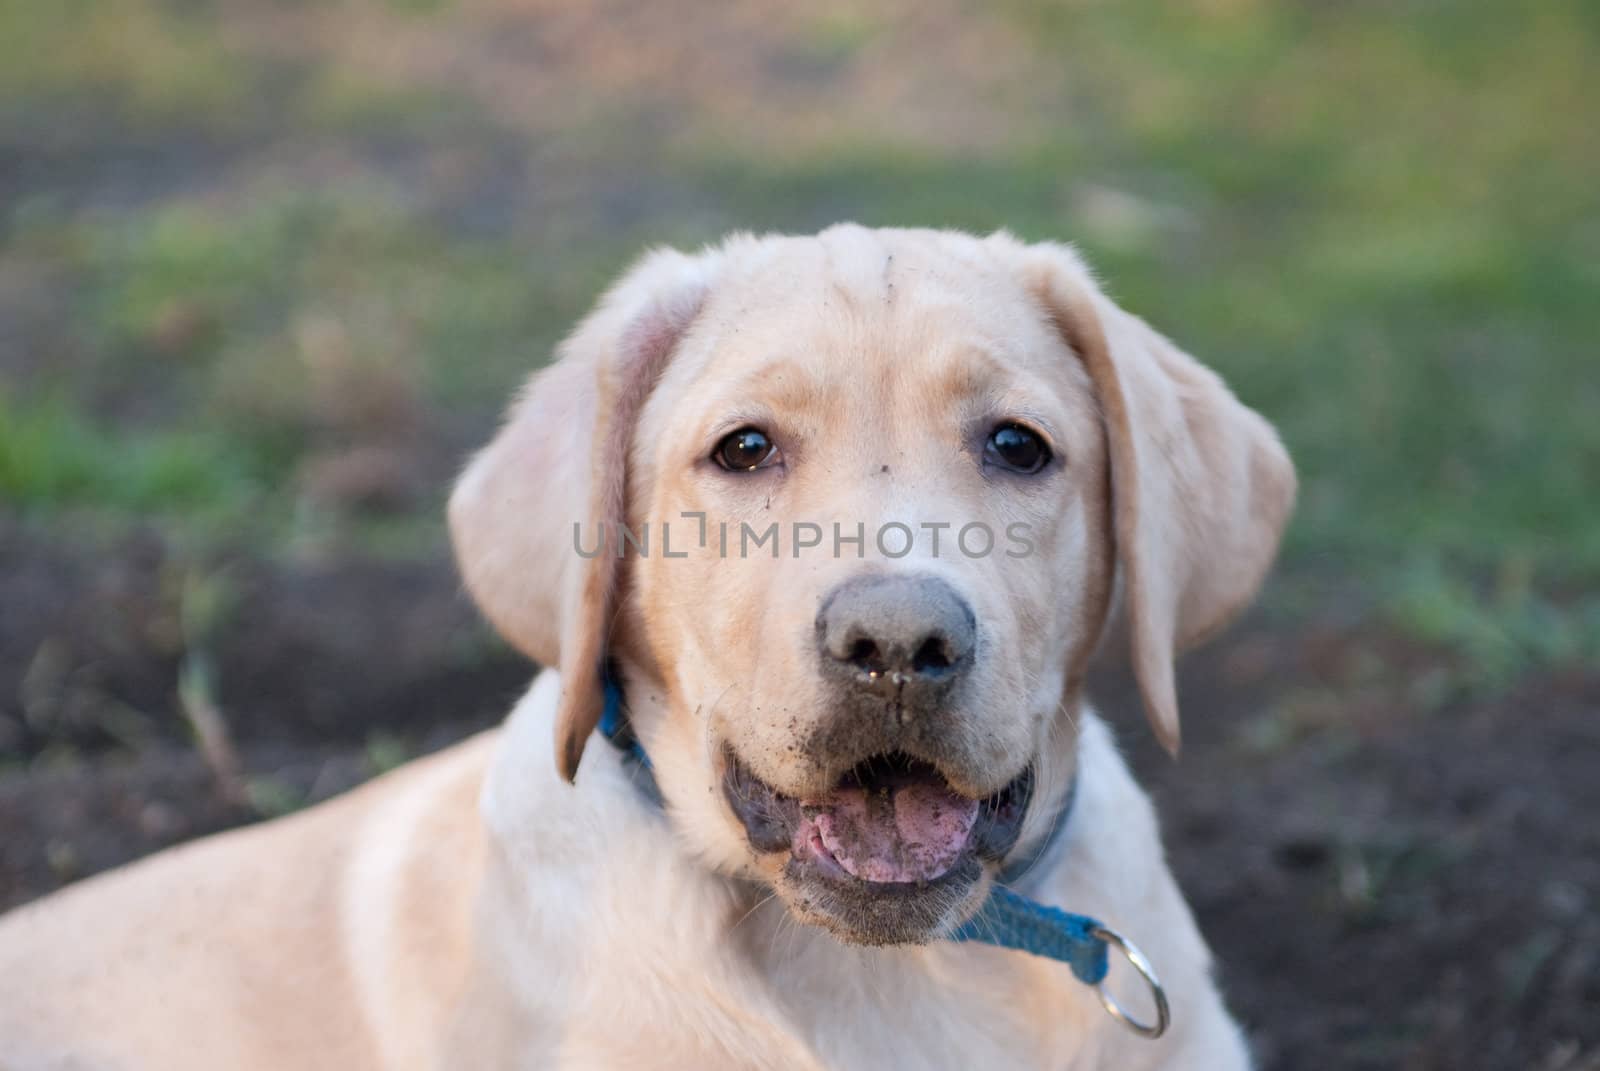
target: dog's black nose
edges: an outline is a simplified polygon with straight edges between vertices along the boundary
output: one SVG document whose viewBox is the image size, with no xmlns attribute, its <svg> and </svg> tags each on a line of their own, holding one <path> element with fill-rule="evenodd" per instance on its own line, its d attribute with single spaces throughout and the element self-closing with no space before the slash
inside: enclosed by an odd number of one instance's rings
<svg viewBox="0 0 1600 1071">
<path fill-rule="evenodd" d="M 966 671 L 973 659 L 977 627 L 971 608 L 950 586 L 937 578 L 922 576 L 866 576 L 839 585 L 824 601 L 816 621 L 818 643 L 826 670 L 858 686 L 900 696 L 912 703 L 948 685 Z"/>
</svg>

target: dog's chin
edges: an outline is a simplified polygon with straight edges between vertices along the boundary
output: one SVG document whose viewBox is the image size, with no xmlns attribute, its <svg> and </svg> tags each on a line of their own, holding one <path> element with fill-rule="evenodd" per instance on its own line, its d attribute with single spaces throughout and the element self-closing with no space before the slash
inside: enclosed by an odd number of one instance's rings
<svg viewBox="0 0 1600 1071">
<path fill-rule="evenodd" d="M 973 912 L 986 887 L 985 876 L 1015 844 L 1033 792 L 1032 766 L 990 796 L 977 800 L 957 794 L 935 765 L 898 753 L 871 756 L 846 773 L 833 790 L 803 798 L 782 793 L 755 776 L 729 747 L 724 756 L 723 793 L 781 900 L 799 920 L 824 928 L 843 941 L 864 945 L 923 944 L 941 937 Z"/>
<path fill-rule="evenodd" d="M 833 861 L 815 857 L 803 858 L 796 852 L 784 866 L 773 887 L 797 919 L 823 928 L 847 943 L 872 946 L 925 944 L 948 933 L 955 923 L 973 913 L 984 869 L 974 854 L 964 854 L 952 868 L 935 880 L 919 882 L 869 882 L 842 872 Z"/>
</svg>

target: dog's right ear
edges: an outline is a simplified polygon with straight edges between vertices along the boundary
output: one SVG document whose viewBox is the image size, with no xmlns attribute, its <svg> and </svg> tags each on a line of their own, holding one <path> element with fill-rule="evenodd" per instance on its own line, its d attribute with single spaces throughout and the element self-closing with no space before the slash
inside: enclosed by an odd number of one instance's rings
<svg viewBox="0 0 1600 1071">
<path fill-rule="evenodd" d="M 1133 667 L 1150 722 L 1163 746 L 1176 755 L 1180 738 L 1174 664 L 1175 654 L 1207 637 L 1238 613 L 1255 593 L 1273 559 L 1296 497 L 1295 468 L 1275 431 L 1264 418 L 1241 403 L 1217 375 L 1101 292 L 1075 252 L 1052 244 L 1024 246 L 1004 234 L 991 239 L 1019 268 L 1023 280 L 1082 364 L 1094 386 L 1106 430 L 1118 562 L 1124 578 Z"/>
<path fill-rule="evenodd" d="M 452 544 L 467 588 L 487 617 L 510 643 L 541 664 L 559 667 L 563 681 L 556 726 L 556 764 L 562 776 L 572 781 L 586 742 L 599 720 L 603 703 L 600 669 L 615 611 L 622 560 L 617 554 L 617 524 L 627 523 L 627 460 L 638 413 L 704 301 L 715 265 L 715 252 L 691 257 L 670 249 L 647 254 L 614 286 L 560 348 L 556 362 L 530 379 L 496 438 L 473 458 L 455 486 L 448 508 Z M 573 525 L 581 525 L 586 552 L 604 529 L 604 551 L 587 559 L 577 552 Z"/>
</svg>

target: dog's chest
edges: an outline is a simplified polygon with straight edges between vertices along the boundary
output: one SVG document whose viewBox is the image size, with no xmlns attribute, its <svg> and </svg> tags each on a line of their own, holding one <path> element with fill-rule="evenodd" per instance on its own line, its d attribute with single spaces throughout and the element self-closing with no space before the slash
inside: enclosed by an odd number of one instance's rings
<svg viewBox="0 0 1600 1071">
<path fill-rule="evenodd" d="M 800 1033 L 825 1066 L 841 1068 L 924 1067 L 1083 1067 L 1100 1015 L 1091 991 L 1079 986 L 1063 966 L 1005 950 L 948 943 L 913 949 L 864 949 L 842 946 L 825 935 L 806 933 L 802 952 L 793 939 L 786 950 L 781 929 L 776 941 L 756 962 L 792 1029 Z"/>
<path fill-rule="evenodd" d="M 603 882 L 584 896 L 538 897 L 539 963 L 567 965 L 554 974 L 574 973 L 564 985 L 548 971 L 515 970 L 528 1020 L 523 1055 L 538 1056 L 528 1066 L 834 1069 L 1021 1067 L 1062 1069 L 1100 1066 L 1105 1020 L 1091 990 L 1077 983 L 1065 965 L 987 946 L 945 943 L 919 948 L 870 949 L 846 945 L 795 920 L 774 900 L 752 909 L 729 900 L 726 883 L 662 857 L 658 867 L 638 867 L 625 895 Z M 498 947 L 527 949 L 530 932 L 497 941 Z"/>
<path fill-rule="evenodd" d="M 800 948 L 818 938 L 795 934 L 791 926 L 773 937 L 772 958 L 745 964 L 700 962 L 699 972 L 670 967 L 643 988 L 637 975 L 629 983 L 632 998 L 599 1016 L 582 1015 L 563 1032 L 556 1059 L 542 1062 L 563 1067 L 634 1066 L 717 1068 L 836 1069 L 1021 1067 L 1070 1069 L 1101 1066 L 1099 1009 L 1082 1004 L 1090 992 L 1069 990 L 1036 962 L 1003 963 L 1006 953 L 988 949 L 887 950 Z"/>
</svg>

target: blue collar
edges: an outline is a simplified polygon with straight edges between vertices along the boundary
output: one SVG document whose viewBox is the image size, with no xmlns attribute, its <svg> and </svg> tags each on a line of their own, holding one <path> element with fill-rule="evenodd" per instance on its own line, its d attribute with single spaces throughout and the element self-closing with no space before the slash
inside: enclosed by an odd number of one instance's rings
<svg viewBox="0 0 1600 1071">
<path fill-rule="evenodd" d="M 1028 899 L 1006 887 L 1030 871 L 1059 839 L 1078 792 L 1074 781 L 1055 816 L 1049 833 L 1030 854 L 1003 867 L 984 907 L 951 935 L 950 940 L 982 943 L 1050 958 L 1066 964 L 1083 984 L 1095 987 L 1106 1011 L 1140 1035 L 1154 1039 L 1165 1032 L 1170 1018 L 1166 995 L 1147 960 L 1132 943 L 1094 918 L 1069 913 Z M 633 771 L 637 785 L 658 807 L 663 803 L 650 760 L 628 721 L 623 692 L 614 667 L 609 662 L 601 669 L 605 700 L 598 729 Z M 1102 986 L 1109 969 L 1108 948 L 1115 945 L 1148 983 L 1158 1015 L 1155 1024 L 1145 1024 L 1128 1015 Z"/>
<path fill-rule="evenodd" d="M 614 665 L 608 661 L 601 670 L 604 701 L 598 729 L 611 745 L 621 752 L 625 760 L 637 764 L 653 779 L 652 765 L 633 730 L 624 707 L 624 696 Z"/>
<path fill-rule="evenodd" d="M 624 707 L 625 701 L 614 665 L 608 661 L 601 670 L 604 700 L 598 729 L 610 744 L 621 753 L 624 767 L 629 770 L 636 785 L 657 807 L 664 803 L 653 771 L 653 766 L 636 735 Z"/>
</svg>

